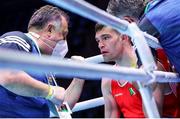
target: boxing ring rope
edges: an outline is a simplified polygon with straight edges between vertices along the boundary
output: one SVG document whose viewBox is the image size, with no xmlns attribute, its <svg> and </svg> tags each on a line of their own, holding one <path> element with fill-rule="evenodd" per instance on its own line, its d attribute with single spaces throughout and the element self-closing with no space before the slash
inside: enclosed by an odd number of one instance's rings
<svg viewBox="0 0 180 119">
<path fill-rule="evenodd" d="M 107 77 L 112 78 L 116 80 L 123 79 L 130 81 L 143 81 L 147 82 L 149 79 L 149 77 L 143 69 L 139 69 L 123 67 L 114 67 L 110 65 L 104 64 L 96 64 L 85 62 L 81 62 L 64 59 L 56 58 L 50 56 L 42 55 L 41 57 L 38 55 L 31 54 L 20 52 L 10 51 L 0 49 L 0 68 L 3 69 L 14 69 L 27 71 L 31 71 L 39 73 L 49 73 L 49 70 L 50 71 L 56 74 L 56 76 L 66 77 L 71 78 L 75 77 L 84 78 L 88 78 L 88 80 L 101 80 L 102 77 Z M 179 79 L 178 74 L 169 72 L 157 71 L 153 71 L 156 77 L 156 81 L 159 82 L 180 82 L 180 77 Z M 98 61 L 98 58 L 95 60 Z"/>
<path fill-rule="evenodd" d="M 104 98 L 102 97 L 98 97 L 100 98 L 96 98 L 84 101 L 76 103 L 73 109 L 72 108 L 72 112 L 75 112 L 87 109 L 93 108 L 104 105 Z"/>
</svg>

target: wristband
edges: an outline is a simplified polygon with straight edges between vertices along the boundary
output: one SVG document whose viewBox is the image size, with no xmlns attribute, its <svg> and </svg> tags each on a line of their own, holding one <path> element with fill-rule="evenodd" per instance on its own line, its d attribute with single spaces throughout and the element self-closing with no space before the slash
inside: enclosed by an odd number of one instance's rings
<svg viewBox="0 0 180 119">
<path fill-rule="evenodd" d="M 51 100 L 54 96 L 54 91 L 53 87 L 49 85 L 48 94 L 45 98 L 49 100 Z"/>
</svg>

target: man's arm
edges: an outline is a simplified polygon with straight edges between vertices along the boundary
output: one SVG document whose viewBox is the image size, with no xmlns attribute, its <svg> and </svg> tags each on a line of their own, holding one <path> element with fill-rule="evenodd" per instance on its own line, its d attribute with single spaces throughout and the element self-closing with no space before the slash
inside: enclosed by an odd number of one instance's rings
<svg viewBox="0 0 180 119">
<path fill-rule="evenodd" d="M 162 114 L 163 108 L 162 110 L 163 106 L 164 98 L 164 93 L 163 93 L 165 89 L 164 89 L 166 84 L 162 83 L 156 83 L 156 86 L 153 87 L 153 95 L 156 101 L 160 115 L 162 116 Z M 157 67 L 158 69 L 156 70 L 165 71 L 165 69 L 163 65 L 158 61 L 157 62 Z"/>
<path fill-rule="evenodd" d="M 160 83 L 156 82 L 152 84 L 151 87 L 153 92 L 152 95 L 153 95 L 156 102 L 159 113 L 162 118 L 163 109 L 164 95 L 163 90 L 164 92 L 165 84 L 164 83 Z M 157 62 L 157 70 L 164 71 L 165 71 L 165 70 L 162 64 L 158 61 Z"/>
<path fill-rule="evenodd" d="M 72 109 L 74 106 L 78 101 L 80 97 L 84 84 L 85 80 L 76 78 L 73 79 L 73 80 L 67 89 L 66 88 L 64 102 L 67 102 L 70 108 Z"/>
<path fill-rule="evenodd" d="M 74 106 L 78 101 L 80 97 L 84 84 L 85 80 L 76 78 L 73 79 L 73 80 L 67 89 L 66 88 L 64 102 L 67 102 L 70 108 L 72 109 Z M 71 59 L 74 60 L 78 61 L 83 63 L 84 59 L 84 57 L 78 56 L 72 56 Z"/>
<path fill-rule="evenodd" d="M 65 91 L 64 88 L 60 87 L 50 86 L 33 78 L 29 75 L 26 73 L 22 71 L 8 70 L 0 70 L 0 85 L 12 92 L 18 95 L 30 97 L 45 97 L 53 102 L 54 104 L 59 105 L 61 104 L 64 99 L 64 95 Z M 17 37 L 11 36 L 12 34 L 9 36 L 5 36 L 4 38 L 0 38 L 0 48 L 2 48 L 16 51 L 29 52 L 30 54 L 30 48 L 31 50 L 30 44 L 24 39 L 20 37 L 15 35 Z"/>
<path fill-rule="evenodd" d="M 22 71 L 3 70 L 0 70 L 0 85 L 1 85 L 5 88 L 14 93 L 18 95 L 30 97 L 44 97 L 44 99 L 48 95 L 50 90 L 50 86 L 37 80 L 36 80 L 30 76 L 26 73 Z M 63 101 L 64 97 L 64 92 L 65 92 L 64 88 L 60 87 L 52 87 L 54 92 L 53 93 L 53 98 L 51 100 L 53 103 L 59 105 Z"/>
<path fill-rule="evenodd" d="M 116 102 L 112 95 L 111 90 L 111 80 L 102 80 L 101 87 L 102 93 L 104 98 L 105 104 L 105 118 L 118 118 L 120 117 L 120 113 L 117 106 Z"/>
</svg>

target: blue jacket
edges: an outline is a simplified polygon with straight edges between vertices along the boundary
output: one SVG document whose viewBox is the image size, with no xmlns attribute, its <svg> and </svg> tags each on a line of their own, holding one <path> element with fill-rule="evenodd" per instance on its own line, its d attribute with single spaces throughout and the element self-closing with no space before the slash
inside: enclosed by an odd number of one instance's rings
<svg viewBox="0 0 180 119">
<path fill-rule="evenodd" d="M 33 117 L 40 118 L 46 117 L 47 119 L 49 116 L 49 110 L 47 102 L 48 101 L 43 98 L 37 98 L 25 97 L 17 95 L 0 86 L 0 117 L 3 118 L 1 117 L 6 118 L 4 117 L 14 118 L 18 117 L 19 118 L 23 118 L 27 117 L 29 118 Z M 23 33 L 21 32 L 16 32 L 18 31 L 14 32 L 9 32 L 5 34 L 0 37 L 0 48 L 6 48 L 10 49 L 15 50 L 32 53 L 36 54 L 40 54 L 39 53 L 36 46 L 32 40 Z M 45 83 L 49 83 L 48 82 L 45 75 L 43 74 L 38 74 L 35 72 L 28 72 L 28 74 L 29 74 L 36 79 Z"/>
<path fill-rule="evenodd" d="M 174 65 L 178 73 L 180 73 L 180 12 L 179 14 L 180 8 L 180 0 L 155 0 L 150 3 L 148 11 L 144 15 L 141 19 L 139 25 L 140 29 L 159 38 L 159 40 L 166 53 L 171 64 Z"/>
</svg>

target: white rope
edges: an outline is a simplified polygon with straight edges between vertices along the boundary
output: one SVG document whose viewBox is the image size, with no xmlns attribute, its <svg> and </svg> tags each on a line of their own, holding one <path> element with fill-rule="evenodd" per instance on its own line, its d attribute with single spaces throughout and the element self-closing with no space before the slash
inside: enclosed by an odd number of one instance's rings
<svg viewBox="0 0 180 119">
<path fill-rule="evenodd" d="M 99 63 L 104 62 L 104 59 L 102 55 L 96 55 L 98 56 L 93 56 L 85 59 L 86 62 L 98 64 Z"/>
<path fill-rule="evenodd" d="M 54 58 L 53 58 L 49 56 L 42 55 L 42 57 L 36 55 L 19 52 L 3 50 L 0 50 L 0 68 L 2 69 L 6 68 L 10 69 L 9 68 L 27 71 L 31 71 L 39 73 L 45 73 L 52 72 L 56 73 L 56 75 L 63 77 L 67 77 L 71 78 L 75 77 L 84 78 L 88 78 L 88 80 L 101 80 L 102 77 L 108 77 L 116 80 L 123 79 L 130 81 L 149 81 L 149 76 L 145 74 L 147 73 L 141 69 L 128 68 L 124 67 L 114 67 L 110 65 L 104 64 L 97 64 L 82 62 L 73 61 L 64 59 Z M 169 72 L 158 71 L 154 71 L 154 75 L 156 76 L 156 81 L 159 82 L 179 82 L 180 80 L 178 76 L 178 74 Z"/>
<path fill-rule="evenodd" d="M 75 112 L 87 109 L 93 108 L 104 105 L 104 98 L 103 97 L 99 97 L 99 98 L 92 99 L 80 102 L 75 104 L 74 109 L 73 107 L 72 112 Z"/>
<path fill-rule="evenodd" d="M 140 30 L 135 23 L 130 23 L 128 27 L 129 33 L 132 35 L 129 35 L 133 38 L 130 40 L 132 40 L 136 47 L 139 55 L 142 62 L 143 68 L 146 73 L 147 76 L 149 76 L 149 81 L 147 81 L 145 85 L 147 85 L 147 83 L 154 82 L 155 82 L 156 78 L 156 77 L 153 72 L 157 67 L 155 63 L 154 59 L 145 39 L 143 35 L 142 35 Z M 152 92 L 151 92 L 149 87 L 148 86 L 144 86 L 144 84 L 139 81 L 136 81 L 138 85 L 139 91 L 142 97 L 142 99 L 145 109 L 146 112 L 148 117 L 151 118 L 160 118 L 160 116 L 157 105 L 156 104 L 154 97 L 152 96 Z"/>
</svg>

